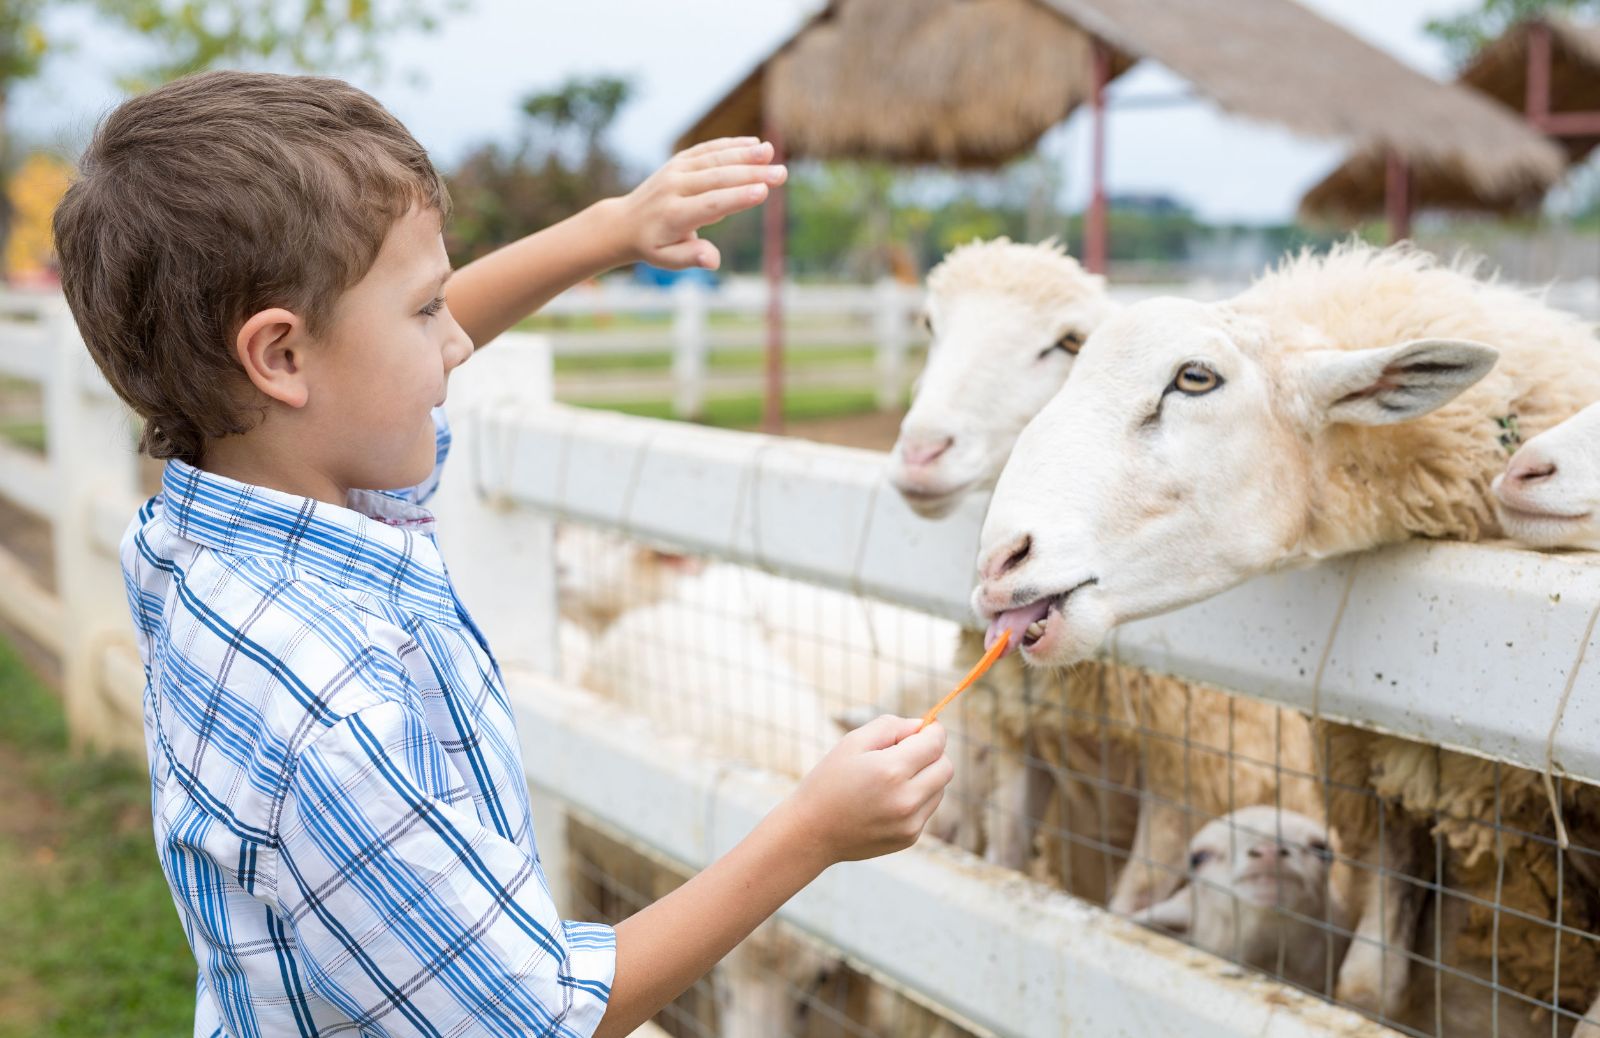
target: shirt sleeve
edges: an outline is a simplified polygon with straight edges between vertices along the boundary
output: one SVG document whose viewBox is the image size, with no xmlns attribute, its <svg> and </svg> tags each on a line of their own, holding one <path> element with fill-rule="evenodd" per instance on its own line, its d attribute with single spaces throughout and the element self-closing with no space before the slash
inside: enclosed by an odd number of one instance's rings
<svg viewBox="0 0 1600 1038">
<path fill-rule="evenodd" d="M 451 433 L 444 407 L 436 407 L 431 413 L 435 429 L 436 456 L 433 470 L 425 480 L 415 486 L 393 490 L 379 492 L 417 505 L 425 505 L 438 488 L 444 464 L 448 456 L 451 444 Z"/>
<path fill-rule="evenodd" d="M 615 934 L 609 926 L 560 921 L 538 864 L 523 848 L 479 822 L 469 795 L 433 734 L 410 707 L 385 701 L 345 716 L 300 754 L 280 818 L 278 899 L 310 970 L 309 984 L 363 1028 L 394 1036 L 461 1034 L 585 1036 L 592 1034 L 605 1011 L 615 967 Z"/>
</svg>

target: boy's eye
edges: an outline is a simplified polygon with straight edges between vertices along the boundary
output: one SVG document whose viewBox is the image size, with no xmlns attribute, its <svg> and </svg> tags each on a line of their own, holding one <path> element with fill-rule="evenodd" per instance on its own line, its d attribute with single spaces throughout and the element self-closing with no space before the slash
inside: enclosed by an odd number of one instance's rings
<svg viewBox="0 0 1600 1038">
<path fill-rule="evenodd" d="M 422 307 L 419 312 L 423 315 L 431 317 L 435 315 L 444 307 L 445 301 L 443 295 L 435 298 Z"/>
</svg>

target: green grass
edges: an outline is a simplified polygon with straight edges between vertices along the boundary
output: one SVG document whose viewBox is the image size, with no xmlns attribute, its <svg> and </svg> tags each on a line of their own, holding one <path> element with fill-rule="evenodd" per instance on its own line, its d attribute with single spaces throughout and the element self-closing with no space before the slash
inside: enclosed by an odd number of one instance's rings
<svg viewBox="0 0 1600 1038">
<path fill-rule="evenodd" d="M 666 350 L 652 353 L 619 354 L 567 355 L 554 358 L 554 369 L 557 375 L 601 372 L 664 372 L 670 370 L 673 355 Z M 869 344 L 789 350 L 785 357 L 786 370 L 810 370 L 842 364 L 871 364 L 876 356 L 875 348 Z M 723 371 L 758 371 L 765 367 L 765 352 L 760 348 L 713 351 L 708 355 L 708 369 Z"/>
<path fill-rule="evenodd" d="M 169 1038 L 192 1030 L 196 968 L 155 855 L 151 830 L 149 781 L 142 765 L 116 758 L 68 755 L 66 727 L 58 701 L 23 664 L 11 646 L 0 639 L 0 768 L 7 769 L 10 802 L 0 809 L 11 822 L 0 826 L 0 985 L 0 1038 L 59 1038 L 116 1035 L 120 1038 Z"/>
<path fill-rule="evenodd" d="M 46 434 L 43 422 L 36 421 L 0 423 L 0 437 L 19 447 L 42 453 L 46 450 Z"/>
<path fill-rule="evenodd" d="M 785 419 L 802 420 L 840 417 L 868 412 L 876 408 L 876 393 L 869 389 L 811 389 L 790 391 L 784 396 Z M 730 428 L 749 428 L 757 426 L 761 420 L 762 398 L 758 396 L 741 396 L 708 400 L 701 420 L 702 424 Z M 674 418 L 670 402 L 653 400 L 603 404 L 581 405 L 653 418 Z"/>
</svg>

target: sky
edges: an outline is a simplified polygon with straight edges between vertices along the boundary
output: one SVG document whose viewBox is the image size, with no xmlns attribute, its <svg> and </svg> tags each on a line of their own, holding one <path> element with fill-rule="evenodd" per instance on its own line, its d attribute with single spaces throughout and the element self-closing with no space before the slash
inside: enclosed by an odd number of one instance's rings
<svg viewBox="0 0 1600 1038">
<path fill-rule="evenodd" d="M 633 78 L 638 94 L 614 127 L 613 141 L 631 165 L 643 169 L 666 160 L 671 141 L 818 7 L 815 0 L 467 0 L 468 10 L 449 16 L 438 32 L 395 38 L 386 48 L 386 72 L 347 77 L 383 100 L 446 169 L 478 142 L 512 137 L 520 98 L 575 75 L 618 74 Z M 1257 223 L 1289 219 L 1301 194 L 1341 160 L 1339 145 L 1293 136 L 1272 126 L 1227 116 L 1202 100 L 1174 107 L 1115 109 L 1117 97 L 1173 96 L 1186 89 L 1182 81 L 1147 62 L 1113 86 L 1107 176 L 1114 193 L 1167 193 L 1192 206 L 1203 219 Z M 36 141 L 82 145 L 98 117 L 118 101 L 114 72 L 132 67 L 143 52 L 139 41 L 101 29 L 79 12 L 55 16 L 50 30 L 74 45 L 48 65 L 43 77 L 16 90 L 11 113 L 16 130 Z M 1446 78 L 1448 67 L 1442 49 L 1422 31 L 1427 19 L 1476 7 L 1476 0 L 1302 0 L 1307 6 L 1426 73 Z M 1064 172 L 1063 202 L 1078 207 L 1088 195 L 1087 121 L 1080 114 L 1047 135 L 1040 147 Z"/>
</svg>

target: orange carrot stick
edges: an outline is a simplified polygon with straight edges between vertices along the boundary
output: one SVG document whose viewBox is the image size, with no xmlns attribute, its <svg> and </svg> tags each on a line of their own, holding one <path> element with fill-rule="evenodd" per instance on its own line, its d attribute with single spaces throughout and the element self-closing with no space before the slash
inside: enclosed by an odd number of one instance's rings
<svg viewBox="0 0 1600 1038">
<path fill-rule="evenodd" d="M 938 714 L 958 696 L 983 676 L 1003 654 L 1010 640 L 1010 630 L 1003 630 L 997 640 L 977 663 L 952 691 L 942 698 L 923 718 L 917 730 L 919 732 L 936 719 Z"/>
</svg>

